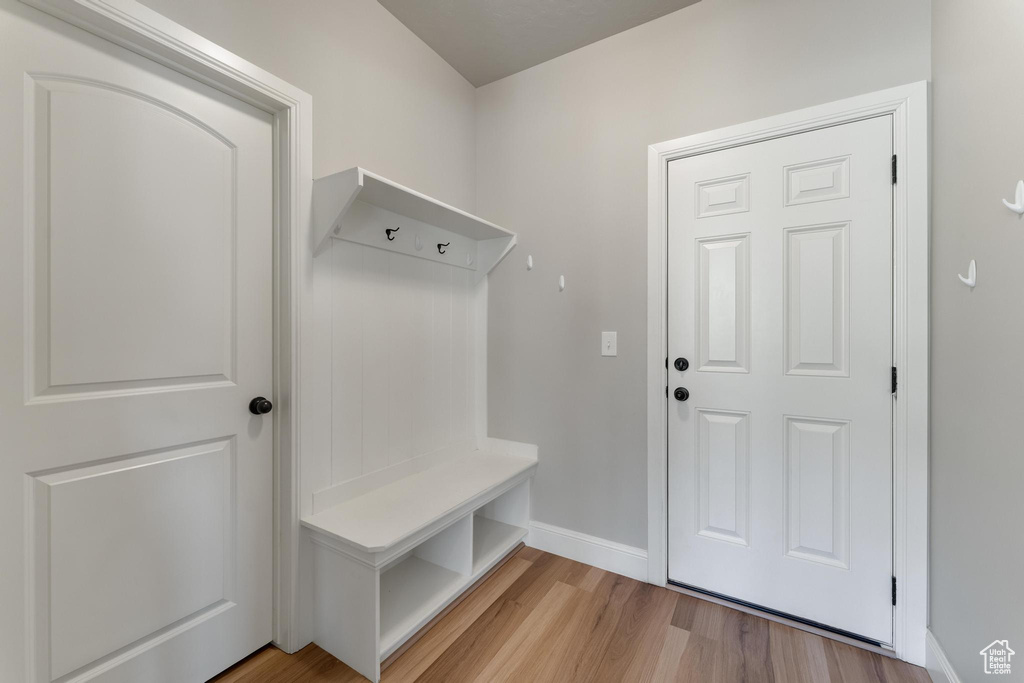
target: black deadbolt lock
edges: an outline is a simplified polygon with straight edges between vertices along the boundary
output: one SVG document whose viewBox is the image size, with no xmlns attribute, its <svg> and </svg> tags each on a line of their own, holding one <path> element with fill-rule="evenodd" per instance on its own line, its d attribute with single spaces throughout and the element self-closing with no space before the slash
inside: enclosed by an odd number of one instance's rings
<svg viewBox="0 0 1024 683">
<path fill-rule="evenodd" d="M 676 370 L 681 372 L 687 370 L 689 366 L 688 359 L 681 357 L 674 360 L 674 366 Z"/>
<path fill-rule="evenodd" d="M 686 388 L 680 387 L 675 389 L 674 396 L 677 401 L 686 401 L 689 397 L 689 392 Z"/>
<path fill-rule="evenodd" d="M 252 399 L 249 405 L 249 411 L 255 415 L 262 415 L 270 412 L 273 407 L 271 401 L 261 396 Z"/>
</svg>

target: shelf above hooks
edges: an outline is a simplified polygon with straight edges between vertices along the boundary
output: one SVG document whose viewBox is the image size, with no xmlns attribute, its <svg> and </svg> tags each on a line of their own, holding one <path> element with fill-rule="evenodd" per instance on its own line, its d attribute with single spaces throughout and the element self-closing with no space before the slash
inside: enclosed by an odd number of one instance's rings
<svg viewBox="0 0 1024 683">
<path fill-rule="evenodd" d="M 341 239 L 472 270 L 482 275 L 490 271 L 516 244 L 516 235 L 508 230 L 358 167 L 313 181 L 313 254 L 321 254 L 330 238 Z M 424 243 L 440 245 L 436 250 L 422 250 Z"/>
</svg>

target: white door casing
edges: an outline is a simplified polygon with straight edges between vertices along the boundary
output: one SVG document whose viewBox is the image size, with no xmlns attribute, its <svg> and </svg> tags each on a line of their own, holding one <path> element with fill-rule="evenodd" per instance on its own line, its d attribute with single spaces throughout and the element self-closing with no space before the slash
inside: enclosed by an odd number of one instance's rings
<svg viewBox="0 0 1024 683">
<path fill-rule="evenodd" d="M 648 580 L 655 585 L 667 585 L 667 418 L 670 399 L 667 395 L 667 190 L 668 165 L 672 160 L 882 115 L 893 116 L 893 141 L 898 179 L 893 188 L 894 272 L 894 364 L 899 370 L 898 398 L 894 407 L 893 443 L 894 571 L 898 587 L 894 618 L 893 652 L 900 658 L 917 665 L 925 665 L 928 588 L 928 483 L 929 317 L 929 140 L 928 83 L 921 81 L 650 145 L 648 149 L 648 320 L 647 349 L 648 495 Z"/>
<path fill-rule="evenodd" d="M 673 161 L 669 166 L 669 357 L 684 356 L 692 361 L 686 373 L 670 369 L 670 390 L 678 384 L 690 390 L 690 400 L 669 402 L 669 580 L 752 603 L 885 643 L 892 643 L 892 399 L 889 379 L 892 362 L 892 116 L 884 116 Z"/>
<path fill-rule="evenodd" d="M 0 313 L 5 331 L 0 356 L 5 381 L 0 392 L 0 429 L 6 438 L 0 474 L 2 530 L 0 679 L 201 680 L 272 639 L 273 426 L 270 418 L 248 414 L 249 398 L 273 393 L 272 260 L 274 132 L 273 117 L 220 91 L 23 5 L 4 5 L 2 31 L 5 59 L 0 65 L 1 113 L 12 142 L 0 161 L 4 212 Z"/>
<path fill-rule="evenodd" d="M 892 553 L 891 425 L 892 299 L 891 115 L 865 120 L 669 162 L 668 303 L 669 358 L 688 357 L 688 371 L 669 370 L 669 387 L 686 386 L 691 398 L 669 403 L 669 579 L 887 643 L 892 641 L 891 583 Z"/>
</svg>

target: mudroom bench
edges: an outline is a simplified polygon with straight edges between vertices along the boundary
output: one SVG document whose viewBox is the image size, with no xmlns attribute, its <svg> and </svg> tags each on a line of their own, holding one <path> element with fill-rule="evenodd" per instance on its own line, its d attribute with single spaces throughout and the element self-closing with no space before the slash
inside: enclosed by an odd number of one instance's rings
<svg viewBox="0 0 1024 683">
<path fill-rule="evenodd" d="M 322 493 L 315 508 L 322 510 L 301 520 L 313 546 L 313 641 L 374 682 L 379 680 L 381 663 L 490 569 L 525 538 L 529 519 L 530 481 L 538 464 L 536 446 L 484 438 L 478 448 L 460 447 L 422 458 L 418 471 L 401 470 L 388 475 L 386 470 L 375 477 Z"/>
</svg>

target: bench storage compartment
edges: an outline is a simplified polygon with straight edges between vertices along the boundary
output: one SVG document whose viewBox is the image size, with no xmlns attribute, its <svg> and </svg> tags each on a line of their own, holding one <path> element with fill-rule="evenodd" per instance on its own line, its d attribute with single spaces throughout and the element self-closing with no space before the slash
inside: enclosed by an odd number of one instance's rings
<svg viewBox="0 0 1024 683">
<path fill-rule="evenodd" d="M 447 454 L 430 468 L 399 478 L 349 498 L 302 520 L 314 548 L 313 641 L 374 682 L 380 679 L 380 664 L 520 543 L 528 533 L 530 482 L 537 464 L 535 447 L 487 439 L 482 450 Z"/>
</svg>

